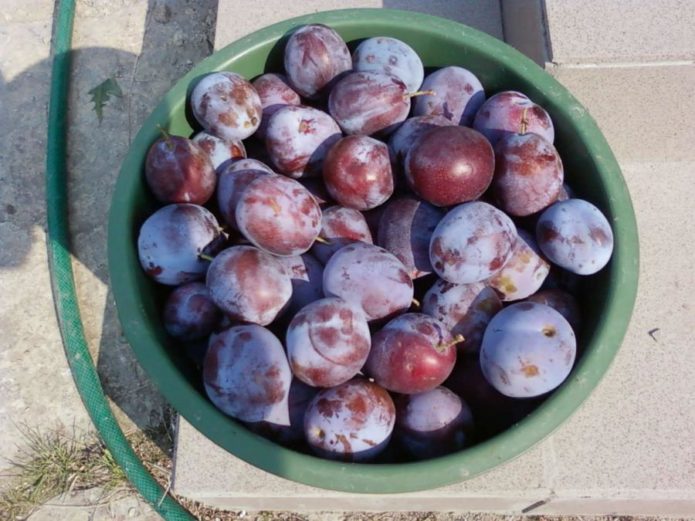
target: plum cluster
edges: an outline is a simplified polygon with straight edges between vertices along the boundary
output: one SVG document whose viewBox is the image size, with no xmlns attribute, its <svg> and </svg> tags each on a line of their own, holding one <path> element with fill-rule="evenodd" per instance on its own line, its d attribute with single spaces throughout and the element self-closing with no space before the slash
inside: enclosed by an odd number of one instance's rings
<svg viewBox="0 0 695 521">
<path fill-rule="evenodd" d="M 577 275 L 593 275 L 609 263 L 613 246 L 612 226 L 597 207 L 575 196 L 565 183 L 562 159 L 554 145 L 553 120 L 543 108 L 518 91 L 499 92 L 489 97 L 475 73 L 458 66 L 443 67 L 426 76 L 421 59 L 407 43 L 386 36 L 362 40 L 352 54 L 339 34 L 325 25 L 307 25 L 295 31 L 287 40 L 283 71 L 272 71 L 252 81 L 230 71 L 209 73 L 191 89 L 190 108 L 200 130 L 190 138 L 166 134 L 151 146 L 144 169 L 146 184 L 162 206 L 141 224 L 137 246 L 144 273 L 171 289 L 163 310 L 163 323 L 175 346 L 184 346 L 199 366 L 205 391 L 214 405 L 255 432 L 293 448 L 344 461 L 396 461 L 437 457 L 486 439 L 520 420 L 568 377 L 575 362 L 581 317 L 578 302 L 566 281 Z"/>
</svg>

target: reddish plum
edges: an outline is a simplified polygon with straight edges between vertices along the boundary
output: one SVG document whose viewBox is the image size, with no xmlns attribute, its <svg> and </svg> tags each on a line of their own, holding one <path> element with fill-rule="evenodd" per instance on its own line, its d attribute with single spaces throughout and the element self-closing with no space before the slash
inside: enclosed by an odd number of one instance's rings
<svg viewBox="0 0 695 521">
<path fill-rule="evenodd" d="M 291 381 L 291 372 L 282 345 L 278 339 L 266 329 L 257 325 L 244 325 L 230 328 L 214 336 L 204 358 L 203 377 L 205 389 L 212 403 L 226 414 L 243 421 L 251 422 L 264 421 L 282 425 L 289 425 L 288 395 Z"/>
<path fill-rule="evenodd" d="M 329 389 L 321 390 L 309 404 L 305 416 L 304 429 L 307 441 L 314 452 L 321 456 L 337 460 L 359 462 L 370 460 L 375 457 L 385 449 L 390 439 L 395 423 L 395 406 L 388 392 L 376 384 L 360 377 L 356 377 L 350 381 Z"/>
<path fill-rule="evenodd" d="M 424 69 L 422 61 L 414 50 L 403 41 L 388 37 L 373 37 L 362 41 L 355 50 L 352 57 L 353 69 L 360 72 L 369 72 L 384 73 L 395 77 L 404 83 L 409 92 L 416 92 L 422 83 L 424 76 Z"/>
<path fill-rule="evenodd" d="M 485 100 L 485 94 L 484 89 L 478 78 L 471 72 L 461 67 L 455 66 L 449 66 L 438 70 L 426 77 L 421 87 L 421 91 L 429 91 L 433 93 L 420 96 L 415 99 L 413 112 L 415 116 L 434 115 L 440 115 L 458 125 L 470 126 L 476 113 Z"/>
<path fill-rule="evenodd" d="M 406 269 L 396 257 L 382 248 L 369 244 L 358 242 L 342 248 L 331 257 L 324 270 L 323 284 L 325 296 L 337 296 L 362 308 L 369 320 L 378 320 L 395 314 L 410 308 L 413 296 L 413 283 Z"/>
<path fill-rule="evenodd" d="M 305 254 L 300 256 L 282 257 L 277 258 L 286 268 L 290 276 L 292 284 L 292 294 L 290 302 L 287 308 L 287 313 L 291 316 L 305 306 L 323 297 L 323 265 L 310 254 Z"/>
<path fill-rule="evenodd" d="M 203 254 L 213 254 L 217 252 L 223 239 L 218 223 L 213 214 L 203 207 L 192 204 L 183 203 L 169 205 L 159 209 L 144 222 L 140 229 L 138 239 L 138 251 L 140 263 L 146 274 L 161 284 L 170 285 L 178 285 L 203 278 L 210 264 L 199 256 Z"/>
<path fill-rule="evenodd" d="M 193 142 L 195 143 L 206 152 L 215 170 L 225 166 L 232 160 L 246 158 L 246 150 L 241 140 L 233 140 L 227 141 L 206 132 L 200 132 L 193 137 Z"/>
<path fill-rule="evenodd" d="M 234 246 L 219 253 L 211 263 L 206 279 L 206 284 L 214 303 L 233 319 L 263 325 L 270 324 L 290 300 L 292 288 L 290 276 L 282 263 L 271 255 L 251 246 Z"/>
<path fill-rule="evenodd" d="M 284 106 L 289 105 L 300 105 L 301 101 L 300 96 L 288 85 L 288 80 L 284 75 L 269 73 L 256 78 L 252 83 L 259 96 L 263 110 L 261 123 L 255 135 L 263 139 L 265 138 L 269 118 L 278 110 Z"/>
<path fill-rule="evenodd" d="M 589 275 L 599 272 L 609 261 L 612 254 L 614 241 L 612 229 L 606 217 L 592 203 L 579 199 L 570 199 L 553 204 L 544 211 L 537 222 L 536 235 L 540 249 L 551 262 L 577 275 Z"/>
<path fill-rule="evenodd" d="M 435 388 L 443 383 L 452 371 L 456 360 L 456 341 L 440 322 L 427 315 L 416 313 L 407 313 L 392 320 L 380 331 L 373 336 L 371 349 L 364 370 L 378 384 L 390 391 L 406 394 L 421 393 Z"/>
<path fill-rule="evenodd" d="M 445 126 L 427 130 L 409 151 L 405 161 L 405 174 L 410 187 L 423 199 L 437 206 L 449 206 L 473 200 L 481 196 L 491 183 L 494 171 L 494 154 L 490 143 L 479 133 L 469 128 L 457 126 Z"/>
<path fill-rule="evenodd" d="M 228 141 L 246 139 L 254 133 L 260 124 L 262 116 L 262 109 L 260 99 L 256 91 L 249 81 L 237 73 L 226 71 L 210 73 L 202 78 L 196 85 L 191 94 L 191 107 L 194 116 L 207 132 Z"/>
<path fill-rule="evenodd" d="M 146 181 L 151 191 L 160 202 L 167 203 L 192 203 L 201 205 L 208 201 L 214 192 L 216 181 L 215 170 L 206 152 L 193 141 L 183 137 L 166 135 L 155 142 L 150 148 L 146 157 L 145 170 Z"/>
<path fill-rule="evenodd" d="M 267 173 L 274 174 L 275 172 L 266 164 L 259 160 L 251 158 L 244 158 L 232 161 L 229 165 L 225 165 L 227 169 L 231 171 L 248 170 L 259 170 Z"/>
<path fill-rule="evenodd" d="M 266 135 L 266 148 L 273 163 L 280 172 L 294 178 L 315 175 L 320 175 L 325 155 L 333 144 L 339 140 L 342 135 L 339 127 L 335 121 L 326 113 L 314 108 L 302 106 L 285 106 L 276 111 L 269 119 Z"/>
<path fill-rule="evenodd" d="M 362 213 L 356 210 L 339 206 L 333 206 L 323 211 L 322 216 L 322 226 L 319 236 L 324 242 L 316 241 L 312 248 L 312 252 L 323 264 L 327 263 L 333 254 L 346 245 L 360 241 L 369 244 L 373 243 L 372 236 L 366 221 Z"/>
<path fill-rule="evenodd" d="M 505 308 L 493 317 L 485 333 L 480 353 L 480 364 L 484 375 L 488 382 L 504 395 L 517 398 L 526 398 L 542 395 L 558 387 L 568 376 L 574 363 L 576 352 L 576 339 L 571 326 L 561 314 L 549 306 L 531 302 L 520 302 Z"/>
<path fill-rule="evenodd" d="M 392 160 L 396 165 L 403 166 L 406 157 L 408 152 L 414 145 L 417 140 L 428 130 L 436 127 L 449 126 L 454 125 L 451 121 L 439 115 L 430 115 L 426 116 L 413 117 L 406 119 L 390 137 L 388 144 Z"/>
<path fill-rule="evenodd" d="M 261 177 L 268 175 L 273 175 L 272 171 L 268 172 L 260 169 L 241 169 L 237 166 L 243 162 L 231 163 L 219 173 L 217 192 L 217 202 L 220 213 L 225 222 L 233 229 L 238 229 L 236 218 L 236 209 L 243 192 L 250 183 Z M 250 162 L 255 160 L 244 159 L 244 164 L 251 166 Z"/>
<path fill-rule="evenodd" d="M 523 94 L 515 91 L 504 91 L 489 98 L 479 109 L 475 117 L 473 127 L 484 135 L 494 146 L 503 135 L 533 133 L 541 136 L 552 144 L 554 140 L 554 128 L 552 120 L 546 111 Z"/>
<path fill-rule="evenodd" d="M 391 196 L 394 190 L 394 181 L 388 149 L 384 143 L 370 137 L 361 135 L 343 137 L 331 147 L 326 156 L 323 165 L 323 177 L 326 188 L 333 199 L 345 207 L 361 210 L 369 210 L 382 204 Z"/>
<path fill-rule="evenodd" d="M 168 297 L 165 303 L 163 314 L 163 322 L 167 333 L 178 340 L 189 341 L 200 339 L 209 336 L 220 322 L 222 316 L 221 312 L 213 302 L 205 285 L 200 282 L 190 282 L 176 288 Z"/>
<path fill-rule="evenodd" d="M 358 374 L 367 359 L 370 349 L 370 331 L 365 315 L 359 308 L 341 299 L 335 298 L 324 298 L 310 304 L 298 312 L 290 323 L 287 330 L 286 339 L 288 358 L 293 374 L 303 382 L 316 387 L 332 387 L 348 381 Z"/>
<path fill-rule="evenodd" d="M 511 258 L 517 237 L 516 228 L 510 218 L 490 204 L 479 201 L 475 201 L 459 205 L 446 214 L 437 226 L 432 236 L 430 247 L 430 260 L 435 271 L 442 279 L 455 284 L 471 283 L 485 280 L 500 270 Z"/>
</svg>

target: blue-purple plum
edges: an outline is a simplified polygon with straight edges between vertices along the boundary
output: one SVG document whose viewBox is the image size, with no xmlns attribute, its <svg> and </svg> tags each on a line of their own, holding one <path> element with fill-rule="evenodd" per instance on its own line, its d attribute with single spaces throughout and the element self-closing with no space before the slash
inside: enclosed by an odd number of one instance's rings
<svg viewBox="0 0 695 521">
<path fill-rule="evenodd" d="M 200 132 L 193 137 L 192 141 L 202 148 L 208 156 L 215 170 L 219 172 L 220 168 L 225 166 L 235 159 L 246 159 L 246 150 L 242 141 L 238 139 L 227 141 L 206 132 Z"/>
<path fill-rule="evenodd" d="M 140 229 L 138 239 L 138 251 L 140 263 L 146 274 L 161 284 L 174 286 L 203 278 L 210 263 L 199 256 L 202 254 L 214 255 L 219 249 L 224 239 L 220 231 L 219 225 L 213 214 L 201 206 L 185 203 L 169 205 L 159 209 L 144 222 Z"/>
<path fill-rule="evenodd" d="M 549 306 L 532 302 L 522 302 L 510 305 L 495 315 L 489 324 L 484 336 L 480 353 L 480 365 L 486 380 L 502 394 L 516 398 L 527 398 L 542 395 L 558 387 L 570 374 L 576 355 L 576 338 L 571 326 L 561 314 Z"/>
<path fill-rule="evenodd" d="M 581 314 L 579 309 L 579 305 L 575 297 L 570 293 L 558 288 L 552 288 L 550 289 L 542 289 L 526 299 L 529 301 L 544 304 L 551 307 L 560 313 L 570 324 L 576 333 L 581 325 Z"/>
<path fill-rule="evenodd" d="M 307 253 L 300 256 L 284 257 L 276 257 L 282 263 L 283 263 L 290 276 L 292 285 L 292 295 L 286 311 L 291 316 L 305 306 L 317 300 L 323 298 L 323 265 L 312 255 Z"/>
<path fill-rule="evenodd" d="M 273 73 L 268 73 L 262 75 L 255 79 L 252 83 L 258 94 L 261 102 L 262 110 L 262 117 L 261 124 L 254 135 L 264 140 L 269 119 L 275 112 L 284 106 L 289 105 L 301 105 L 301 99 L 299 94 L 292 89 L 286 76 Z"/>
<path fill-rule="evenodd" d="M 267 172 L 259 168 L 242 169 L 237 166 L 243 162 L 239 161 L 228 165 L 221 170 L 218 177 L 217 200 L 219 211 L 225 222 L 233 229 L 238 229 L 236 218 L 236 208 L 243 192 L 250 183 L 260 177 L 268 175 L 275 175 L 271 172 Z M 255 166 L 249 163 L 255 160 L 245 159 L 242 161 L 249 166 Z"/>
<path fill-rule="evenodd" d="M 439 115 L 446 118 L 456 125 L 471 126 L 476 113 L 486 99 L 484 89 L 478 78 L 469 70 L 456 66 L 448 66 L 433 72 L 425 78 L 420 90 L 433 92 L 415 98 L 413 114 L 417 116 L 432 115 Z"/>
<path fill-rule="evenodd" d="M 310 403 L 305 414 L 304 429 L 306 438 L 312 450 L 322 457 L 349 462 L 363 462 L 374 458 L 386 448 L 391 437 L 395 422 L 395 406 L 388 392 L 376 384 L 360 376 L 338 386 L 320 391 Z"/>
<path fill-rule="evenodd" d="M 536 235 L 540 249 L 551 262 L 573 273 L 580 275 L 589 275 L 599 272 L 609 261 L 612 254 L 614 242 L 612 229 L 606 217 L 592 204 L 582 199 L 569 199 L 554 204 L 542 213 L 536 225 Z"/>
<path fill-rule="evenodd" d="M 494 146 L 504 135 L 533 133 L 545 138 L 549 143 L 554 143 L 554 125 L 549 115 L 543 108 L 532 101 L 524 94 L 514 91 L 503 91 L 487 99 L 479 109 L 475 116 L 473 127 L 484 135 Z"/>
<path fill-rule="evenodd" d="M 176 287 L 166 300 L 163 312 L 163 323 L 168 334 L 177 339 L 184 341 L 196 340 L 209 336 L 220 322 L 222 316 L 221 312 L 213 302 L 204 283 L 195 281 Z"/>
<path fill-rule="evenodd" d="M 328 262 L 334 253 L 346 245 L 356 242 L 373 243 L 372 236 L 367 223 L 363 214 L 357 210 L 340 206 L 333 206 L 323 210 L 321 230 L 319 237 L 324 241 L 316 241 L 312 248 L 312 252 L 324 265 Z"/>
<path fill-rule="evenodd" d="M 355 50 L 352 57 L 354 71 L 384 73 L 396 77 L 405 84 L 408 92 L 416 92 L 424 80 L 424 69 L 422 61 L 415 51 L 403 41 L 389 37 L 373 37 L 362 41 Z"/>
</svg>

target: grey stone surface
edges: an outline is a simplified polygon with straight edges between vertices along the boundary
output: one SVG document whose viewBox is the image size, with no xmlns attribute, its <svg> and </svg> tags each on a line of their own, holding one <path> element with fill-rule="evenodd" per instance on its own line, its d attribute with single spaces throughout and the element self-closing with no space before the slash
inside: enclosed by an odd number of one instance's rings
<svg viewBox="0 0 695 521">
<path fill-rule="evenodd" d="M 546 25 L 543 0 L 501 0 L 500 4 L 502 12 L 502 22 L 505 42 L 511 45 L 532 59 L 542 67 L 550 58 L 549 47 L 550 43 Z"/>
<path fill-rule="evenodd" d="M 691 14 L 695 12 L 695 0 L 662 0 L 658 2 L 634 0 L 545 0 L 552 52 L 552 60 L 557 63 L 651 62 L 695 59 L 695 27 Z"/>
</svg>

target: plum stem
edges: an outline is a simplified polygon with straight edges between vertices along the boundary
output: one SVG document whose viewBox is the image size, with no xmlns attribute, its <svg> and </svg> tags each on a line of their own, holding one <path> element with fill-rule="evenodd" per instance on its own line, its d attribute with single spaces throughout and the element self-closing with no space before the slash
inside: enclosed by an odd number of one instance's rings
<svg viewBox="0 0 695 521">
<path fill-rule="evenodd" d="M 170 150 L 174 148 L 174 144 L 171 138 L 171 134 L 160 125 L 158 123 L 157 127 L 160 131 L 167 145 Z"/>
<path fill-rule="evenodd" d="M 453 346 L 464 341 L 465 339 L 463 335 L 462 334 L 458 334 L 454 336 L 450 342 L 447 342 L 441 343 L 436 346 L 439 351 L 442 351 L 447 349 Z"/>
<path fill-rule="evenodd" d="M 526 134 L 528 125 L 527 112 L 528 114 L 528 107 L 527 107 L 523 109 L 522 115 L 520 123 L 520 134 Z"/>
<path fill-rule="evenodd" d="M 320 244 L 330 245 L 332 244 L 331 241 L 326 240 L 326 239 L 319 236 L 317 236 L 315 240 L 317 242 L 322 243 Z"/>
<path fill-rule="evenodd" d="M 204 253 L 199 253 L 198 256 L 201 260 L 212 261 L 214 260 L 214 257 L 211 256 Z"/>
<path fill-rule="evenodd" d="M 436 92 L 432 90 L 425 90 L 421 91 L 416 91 L 408 93 L 403 94 L 404 99 L 406 98 L 410 98 L 423 95 L 436 95 Z"/>
<path fill-rule="evenodd" d="M 413 306 L 417 309 L 419 309 L 421 308 L 421 304 L 420 301 L 414 298 L 411 301 Z"/>
</svg>

